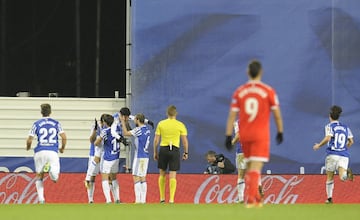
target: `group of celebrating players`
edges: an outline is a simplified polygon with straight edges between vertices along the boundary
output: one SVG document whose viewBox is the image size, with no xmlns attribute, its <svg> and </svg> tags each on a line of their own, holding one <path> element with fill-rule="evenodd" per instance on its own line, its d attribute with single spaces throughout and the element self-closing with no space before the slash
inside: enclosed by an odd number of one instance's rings
<svg viewBox="0 0 360 220">
<path fill-rule="evenodd" d="M 150 141 L 150 131 L 144 122 L 154 127 L 152 122 L 146 119 L 143 114 L 137 114 L 134 116 L 130 114 L 130 111 L 126 106 L 113 115 L 106 114 L 102 114 L 99 123 L 95 118 L 95 123 L 91 130 L 90 139 L 90 154 L 87 173 L 85 180 L 85 185 L 87 189 L 89 203 L 94 203 L 94 188 L 96 175 L 100 172 L 102 179 L 102 188 L 107 203 L 112 203 L 111 194 L 115 203 L 120 203 L 119 185 L 116 176 L 119 170 L 120 144 L 126 145 L 130 144 L 125 137 L 128 136 L 134 136 L 135 138 L 134 144 L 135 150 L 132 169 L 131 168 L 134 182 L 135 203 L 146 203 L 146 198 L 147 188 L 146 177 L 149 159 L 149 154 L 148 149 Z M 132 120 L 136 126 L 134 129 L 129 130 L 128 121 Z"/>
<path fill-rule="evenodd" d="M 261 207 L 263 203 L 263 193 L 261 189 L 261 173 L 264 162 L 269 161 L 270 153 L 270 114 L 273 113 L 277 130 L 276 139 L 277 144 L 281 144 L 283 140 L 283 123 L 278 98 L 274 89 L 261 81 L 263 72 L 261 62 L 253 59 L 248 66 L 247 73 L 249 78 L 248 82 L 238 87 L 233 94 L 226 126 L 225 148 L 231 150 L 236 142 L 240 142 L 237 148 L 238 183 L 239 201 L 244 203 L 248 208 L 255 207 Z M 153 122 L 147 120 L 143 114 L 131 115 L 129 109 L 125 107 L 113 115 L 102 114 L 99 121 L 95 120 L 90 136 L 90 154 L 85 183 L 88 194 L 89 203 L 93 203 L 95 177 L 100 171 L 102 178 L 102 188 L 107 203 L 120 203 L 119 186 L 116 176 L 119 168 L 120 144 L 129 144 L 124 136 L 134 136 L 134 156 L 132 168 L 135 196 L 135 203 L 146 203 L 147 184 L 146 180 L 149 158 L 150 131 L 146 124 L 154 126 Z M 169 167 L 170 197 L 169 202 L 173 204 L 176 188 L 176 172 L 180 167 L 180 139 L 183 146 L 182 160 L 188 159 L 189 153 L 187 135 L 187 130 L 184 124 L 176 119 L 177 112 L 175 106 L 169 106 L 167 110 L 168 119 L 159 122 L 155 132 L 154 143 L 154 159 L 158 161 L 160 202 L 165 203 L 165 173 Z M 42 118 L 35 122 L 29 133 L 25 149 L 30 150 L 33 137 L 38 136 L 38 143 L 34 150 L 34 159 L 37 176 L 36 187 L 40 204 L 45 202 L 43 183 L 44 173 L 48 172 L 52 180 L 56 182 L 59 176 L 60 166 L 57 152 L 64 153 L 66 142 L 66 136 L 59 122 L 50 118 L 51 108 L 50 104 L 41 104 Z M 332 197 L 334 186 L 334 173 L 338 170 L 341 181 L 354 180 L 349 164 L 349 153 L 348 149 L 353 143 L 353 135 L 349 127 L 338 120 L 342 111 L 342 107 L 334 105 L 330 108 L 329 117 L 330 123 L 325 126 L 325 136 L 321 142 L 314 145 L 312 149 L 317 150 L 327 143 L 325 166 L 327 174 L 326 187 L 327 198 L 326 203 L 333 203 Z M 128 120 L 133 120 L 136 127 L 132 129 L 128 125 Z M 59 148 L 58 135 L 63 139 Z M 157 148 L 160 143 L 160 150 Z M 233 134 L 235 129 L 235 139 Z"/>
</svg>

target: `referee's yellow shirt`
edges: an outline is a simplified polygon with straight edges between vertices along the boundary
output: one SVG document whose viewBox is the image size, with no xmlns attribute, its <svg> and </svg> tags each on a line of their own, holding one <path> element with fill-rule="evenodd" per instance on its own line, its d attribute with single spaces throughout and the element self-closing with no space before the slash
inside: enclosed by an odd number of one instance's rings
<svg viewBox="0 0 360 220">
<path fill-rule="evenodd" d="M 183 135 L 187 135 L 187 130 L 184 124 L 181 122 L 175 119 L 166 119 L 159 122 L 155 132 L 156 135 L 160 135 L 161 139 L 160 146 L 169 146 L 170 144 L 177 147 L 180 147 L 180 136 Z"/>
</svg>

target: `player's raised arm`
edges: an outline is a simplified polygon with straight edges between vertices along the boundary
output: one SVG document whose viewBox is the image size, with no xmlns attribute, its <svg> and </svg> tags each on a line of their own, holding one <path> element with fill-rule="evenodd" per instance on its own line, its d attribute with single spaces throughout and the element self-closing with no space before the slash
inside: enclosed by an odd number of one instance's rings
<svg viewBox="0 0 360 220">
<path fill-rule="evenodd" d="M 122 134 L 125 136 L 132 136 L 132 134 L 128 129 L 126 125 L 126 121 L 125 116 L 123 116 L 121 115 L 119 119 L 120 119 L 121 123 L 120 123 L 122 127 Z"/>
<path fill-rule="evenodd" d="M 96 146 L 101 147 L 102 137 L 100 136 L 98 136 L 95 141 L 94 144 Z"/>
</svg>

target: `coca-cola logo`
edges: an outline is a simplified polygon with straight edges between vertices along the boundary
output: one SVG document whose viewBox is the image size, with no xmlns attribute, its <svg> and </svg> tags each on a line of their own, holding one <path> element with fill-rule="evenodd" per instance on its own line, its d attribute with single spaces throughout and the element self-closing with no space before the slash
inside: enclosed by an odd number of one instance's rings
<svg viewBox="0 0 360 220">
<path fill-rule="evenodd" d="M 220 177 L 220 175 L 211 175 L 200 185 L 194 197 L 194 203 L 196 204 L 200 203 L 200 199 L 204 196 L 205 203 L 211 203 L 214 201 L 221 204 L 227 202 L 227 203 L 231 203 L 235 201 L 237 196 L 237 188 L 230 184 L 226 184 L 222 189 L 219 183 Z"/>
<path fill-rule="evenodd" d="M 279 203 L 288 204 L 295 204 L 299 196 L 298 194 L 293 193 L 293 189 L 301 183 L 304 179 L 304 177 L 299 178 L 299 176 L 291 176 L 290 178 L 286 179 L 285 177 L 278 175 L 272 175 L 268 176 L 264 176 L 262 179 L 262 184 L 265 194 L 264 203 L 281 204 Z M 278 185 L 281 187 L 275 187 L 278 189 L 274 190 L 270 190 L 274 185 Z M 268 191 L 272 191 L 274 193 L 266 193 Z"/>
<path fill-rule="evenodd" d="M 12 203 L 17 204 L 23 204 L 38 203 L 38 198 L 35 185 L 36 177 L 33 178 L 28 175 L 24 173 L 13 173 L 15 174 L 10 174 L 3 176 L 0 180 L 0 204 L 8 204 Z M 46 177 L 44 181 L 48 178 Z"/>
<path fill-rule="evenodd" d="M 269 175 L 262 178 L 262 183 L 265 194 L 264 203 L 270 203 L 277 204 L 281 203 L 288 204 L 293 204 L 297 201 L 298 195 L 293 193 L 293 189 L 303 181 L 303 178 L 299 178 L 298 176 L 292 176 L 287 179 L 285 177 L 277 175 Z M 232 203 L 236 201 L 237 197 L 237 189 L 236 182 L 229 184 L 221 184 L 221 175 L 212 175 L 202 182 L 202 183 L 198 188 L 194 197 L 194 203 L 198 204 L 202 202 L 207 203 L 212 203 L 214 202 L 222 204 L 223 203 Z"/>
</svg>

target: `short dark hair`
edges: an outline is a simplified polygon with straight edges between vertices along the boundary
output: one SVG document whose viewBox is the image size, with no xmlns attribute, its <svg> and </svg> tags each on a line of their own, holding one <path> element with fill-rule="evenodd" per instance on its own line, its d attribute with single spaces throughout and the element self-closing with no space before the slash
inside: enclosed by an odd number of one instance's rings
<svg viewBox="0 0 360 220">
<path fill-rule="evenodd" d="M 121 115 L 126 116 L 130 116 L 131 113 L 129 108 L 125 107 L 121 108 L 120 111 Z"/>
<path fill-rule="evenodd" d="M 248 68 L 249 74 L 251 78 L 256 78 L 259 74 L 262 68 L 262 66 L 260 62 L 261 61 L 255 60 L 251 60 L 248 66 Z"/>
<path fill-rule="evenodd" d="M 40 105 L 41 109 L 41 113 L 43 117 L 48 117 L 51 113 L 51 105 L 46 103 Z"/>
<path fill-rule="evenodd" d="M 206 153 L 206 157 L 209 156 L 216 156 L 216 152 L 211 150 L 210 150 Z"/>
<path fill-rule="evenodd" d="M 109 126 L 111 126 L 114 120 L 113 116 L 109 114 L 105 114 L 101 116 L 104 116 L 102 117 L 103 121 L 104 122 Z"/>
<path fill-rule="evenodd" d="M 329 113 L 331 118 L 334 120 L 338 120 L 338 117 L 339 119 L 341 112 L 342 114 L 342 108 L 340 106 L 334 105 L 330 108 L 330 113 Z"/>
<path fill-rule="evenodd" d="M 102 114 L 100 117 L 101 124 L 102 123 L 104 123 L 104 116 L 107 114 Z"/>
</svg>

